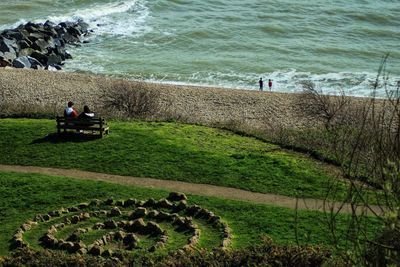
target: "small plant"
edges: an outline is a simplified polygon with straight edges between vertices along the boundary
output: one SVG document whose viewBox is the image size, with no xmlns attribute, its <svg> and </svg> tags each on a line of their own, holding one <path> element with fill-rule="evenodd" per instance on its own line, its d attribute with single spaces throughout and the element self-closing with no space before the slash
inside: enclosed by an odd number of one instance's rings
<svg viewBox="0 0 400 267">
<path fill-rule="evenodd" d="M 102 99 L 103 108 L 108 112 L 112 114 L 116 114 L 118 117 L 127 118 L 142 119 L 151 117 L 160 111 L 159 99 L 159 94 L 156 90 L 151 90 L 145 83 L 131 83 L 124 81 L 117 82 L 112 89 L 104 89 Z"/>
</svg>

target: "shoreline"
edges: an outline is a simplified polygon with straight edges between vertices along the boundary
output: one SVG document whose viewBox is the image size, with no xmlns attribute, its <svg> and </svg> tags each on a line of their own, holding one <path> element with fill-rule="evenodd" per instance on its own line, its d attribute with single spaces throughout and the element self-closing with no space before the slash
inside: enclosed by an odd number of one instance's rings
<svg viewBox="0 0 400 267">
<path fill-rule="evenodd" d="M 276 92 L 239 89 L 231 89 L 220 87 L 212 87 L 189 85 L 179 85 L 136 81 L 115 78 L 104 75 L 90 75 L 86 74 L 60 71 L 55 72 L 40 70 L 0 68 L 0 117 L 6 117 L 13 114 L 38 115 L 45 114 L 53 116 L 61 114 L 68 101 L 73 101 L 79 112 L 84 105 L 88 105 L 99 115 L 109 117 L 102 105 L 103 101 L 104 91 L 112 92 L 124 87 L 140 88 L 157 93 L 158 109 L 149 119 L 156 120 L 177 120 L 183 122 L 238 129 L 250 129 L 254 131 L 275 131 L 283 128 L 294 129 L 305 128 L 318 125 L 318 121 L 311 120 L 299 112 L 299 99 L 302 95 L 298 93 Z M 362 100 L 363 98 L 353 97 L 352 98 Z"/>
</svg>

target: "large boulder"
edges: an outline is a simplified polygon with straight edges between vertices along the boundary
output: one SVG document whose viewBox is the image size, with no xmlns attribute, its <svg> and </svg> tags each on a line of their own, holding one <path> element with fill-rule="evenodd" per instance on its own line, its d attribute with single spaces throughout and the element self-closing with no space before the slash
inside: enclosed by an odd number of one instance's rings
<svg viewBox="0 0 400 267">
<path fill-rule="evenodd" d="M 2 53 L 8 52 L 13 53 L 15 54 L 16 52 L 14 48 L 16 45 L 17 47 L 15 40 L 5 38 L 0 36 L 0 52 L 4 52 Z"/>
<path fill-rule="evenodd" d="M 15 68 L 30 68 L 31 66 L 31 64 L 27 56 L 21 56 L 23 57 L 19 57 L 13 60 L 12 65 Z"/>
</svg>

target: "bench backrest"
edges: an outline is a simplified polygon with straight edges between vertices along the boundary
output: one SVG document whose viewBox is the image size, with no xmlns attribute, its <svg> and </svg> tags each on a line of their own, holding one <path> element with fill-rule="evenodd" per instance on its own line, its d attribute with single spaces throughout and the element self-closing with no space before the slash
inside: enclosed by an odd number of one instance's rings
<svg viewBox="0 0 400 267">
<path fill-rule="evenodd" d="M 81 118 L 83 119 L 76 118 L 72 118 L 61 116 L 57 116 L 56 119 L 57 123 L 72 123 L 76 125 L 81 124 L 79 123 L 85 124 L 89 124 L 87 123 L 94 124 L 106 124 L 105 119 L 100 117 L 96 118 Z"/>
</svg>

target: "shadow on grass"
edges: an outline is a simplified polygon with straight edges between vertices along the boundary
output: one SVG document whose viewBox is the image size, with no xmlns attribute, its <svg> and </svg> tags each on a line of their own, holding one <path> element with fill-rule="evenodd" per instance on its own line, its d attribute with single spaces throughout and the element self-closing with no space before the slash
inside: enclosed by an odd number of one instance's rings
<svg viewBox="0 0 400 267">
<path fill-rule="evenodd" d="M 51 143 L 59 143 L 74 142 L 78 143 L 79 142 L 87 142 L 96 140 L 101 138 L 99 135 L 87 134 L 75 132 L 67 132 L 63 133 L 52 133 L 45 136 L 32 141 L 30 144 Z"/>
</svg>

